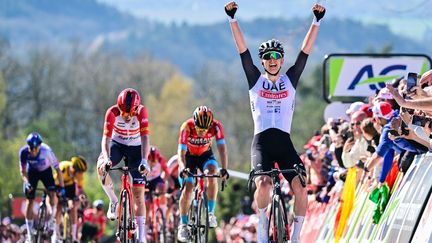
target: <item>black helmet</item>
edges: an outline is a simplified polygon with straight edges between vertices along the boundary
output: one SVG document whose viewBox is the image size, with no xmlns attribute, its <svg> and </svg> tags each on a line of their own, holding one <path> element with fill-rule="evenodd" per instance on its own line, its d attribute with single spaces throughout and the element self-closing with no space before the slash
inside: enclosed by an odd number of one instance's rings
<svg viewBox="0 0 432 243">
<path fill-rule="evenodd" d="M 261 43 L 261 44 L 259 47 L 259 58 L 262 59 L 262 56 L 267 52 L 271 51 L 275 51 L 281 53 L 282 57 L 284 54 L 284 50 L 282 44 L 279 40 L 273 39 Z"/>
<path fill-rule="evenodd" d="M 209 129 L 212 124 L 213 120 L 213 114 L 211 110 L 205 106 L 200 106 L 196 108 L 193 114 L 194 123 L 197 127 L 205 129 Z"/>
</svg>

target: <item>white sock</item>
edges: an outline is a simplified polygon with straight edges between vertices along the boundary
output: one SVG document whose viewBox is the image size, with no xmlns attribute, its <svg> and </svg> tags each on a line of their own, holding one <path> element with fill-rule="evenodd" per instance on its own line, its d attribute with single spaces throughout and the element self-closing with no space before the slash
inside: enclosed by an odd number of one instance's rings
<svg viewBox="0 0 432 243">
<path fill-rule="evenodd" d="M 72 224 L 72 228 L 71 226 L 72 233 L 71 231 L 72 235 L 72 237 L 75 241 L 77 237 L 76 238 L 77 225 L 76 224 Z"/>
<path fill-rule="evenodd" d="M 143 216 L 138 216 L 137 215 L 136 220 L 138 227 L 138 242 L 140 243 L 142 242 L 146 242 L 145 222 L 145 217 Z"/>
<path fill-rule="evenodd" d="M 57 206 L 53 206 L 52 209 L 52 213 L 51 218 L 53 221 L 54 222 L 55 222 L 55 218 L 57 209 Z"/>
<path fill-rule="evenodd" d="M 55 224 L 54 229 L 54 231 L 56 234 L 60 232 L 60 228 L 59 224 Z"/>
<path fill-rule="evenodd" d="M 28 235 L 27 234 L 28 238 L 31 238 L 31 235 L 33 227 L 33 222 L 35 221 L 26 219 L 25 222 L 26 222 L 26 226 Z"/>
<path fill-rule="evenodd" d="M 305 217 L 303 216 L 295 216 L 294 219 L 293 229 L 291 237 L 292 242 L 300 242 L 300 234 L 304 220 Z"/>
<path fill-rule="evenodd" d="M 115 194 L 113 189 L 113 185 L 112 183 L 109 185 L 103 185 L 102 187 L 108 197 L 109 197 L 111 203 L 112 202 L 118 202 L 117 196 Z"/>
<path fill-rule="evenodd" d="M 258 209 L 259 213 L 259 217 L 260 221 L 263 219 L 267 219 L 266 210 L 267 212 L 267 207 L 260 209 L 259 207 Z"/>
</svg>

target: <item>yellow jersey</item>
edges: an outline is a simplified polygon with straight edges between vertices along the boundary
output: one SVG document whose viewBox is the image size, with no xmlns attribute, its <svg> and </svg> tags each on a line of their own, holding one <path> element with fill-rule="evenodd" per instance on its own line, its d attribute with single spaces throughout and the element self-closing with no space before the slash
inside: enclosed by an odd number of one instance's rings
<svg viewBox="0 0 432 243">
<path fill-rule="evenodd" d="M 62 174 L 63 179 L 65 187 L 73 185 L 75 183 L 81 188 L 83 187 L 84 183 L 83 173 L 78 173 L 74 175 L 72 172 L 72 169 L 73 165 L 71 161 L 61 161 L 59 164 L 59 168 Z M 58 178 L 57 171 L 54 171 L 54 177 L 56 185 L 59 185 L 60 183 Z"/>
</svg>

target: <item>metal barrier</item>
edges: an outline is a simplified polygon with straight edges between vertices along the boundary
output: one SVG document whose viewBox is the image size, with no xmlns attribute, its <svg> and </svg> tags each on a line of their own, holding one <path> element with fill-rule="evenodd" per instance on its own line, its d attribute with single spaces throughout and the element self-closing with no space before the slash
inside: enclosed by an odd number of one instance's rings
<svg viewBox="0 0 432 243">
<path fill-rule="evenodd" d="M 381 242 L 385 243 L 404 242 L 432 242 L 432 199 L 431 195 L 432 191 L 432 153 L 416 157 L 409 169 L 403 177 L 399 177 L 394 186 L 394 190 L 391 196 L 383 214 L 378 224 L 376 225 L 372 223 L 372 217 L 376 204 L 369 200 L 369 195 L 363 187 L 358 188 L 353 210 L 351 214 L 344 232 L 343 236 L 339 242 Z M 335 218 L 339 205 L 337 198 L 325 206 L 325 204 L 313 203 L 309 209 L 302 233 L 302 242 L 334 242 Z M 318 234 L 317 227 L 320 227 Z"/>
</svg>

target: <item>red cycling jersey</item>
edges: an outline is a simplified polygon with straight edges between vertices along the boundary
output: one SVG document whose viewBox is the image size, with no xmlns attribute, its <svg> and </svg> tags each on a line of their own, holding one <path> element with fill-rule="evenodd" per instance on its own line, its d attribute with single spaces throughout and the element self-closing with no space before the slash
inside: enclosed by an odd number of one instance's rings
<svg viewBox="0 0 432 243">
<path fill-rule="evenodd" d="M 119 143 L 130 146 L 137 146 L 141 145 L 141 141 L 140 136 L 149 134 L 147 110 L 143 105 L 139 105 L 139 106 L 135 115 L 131 117 L 130 121 L 126 122 L 122 116 L 120 110 L 116 104 L 108 109 L 105 116 L 104 127 L 104 135 Z"/>
<path fill-rule="evenodd" d="M 147 175 L 147 180 L 152 180 L 160 176 L 163 170 L 168 176 L 169 172 L 166 159 L 160 153 L 158 149 L 154 152 L 155 153 L 150 152 L 148 157 L 148 161 L 151 168 L 151 170 L 148 176 Z"/>
<path fill-rule="evenodd" d="M 203 137 L 199 137 L 195 128 L 194 121 L 192 118 L 190 118 L 182 124 L 180 129 L 179 144 L 180 149 L 190 151 L 188 152 L 192 155 L 198 156 L 209 150 L 211 143 L 211 139 L 216 136 L 216 144 L 225 144 L 223 129 L 221 123 L 214 118 L 213 122 L 211 126 Z"/>
</svg>

